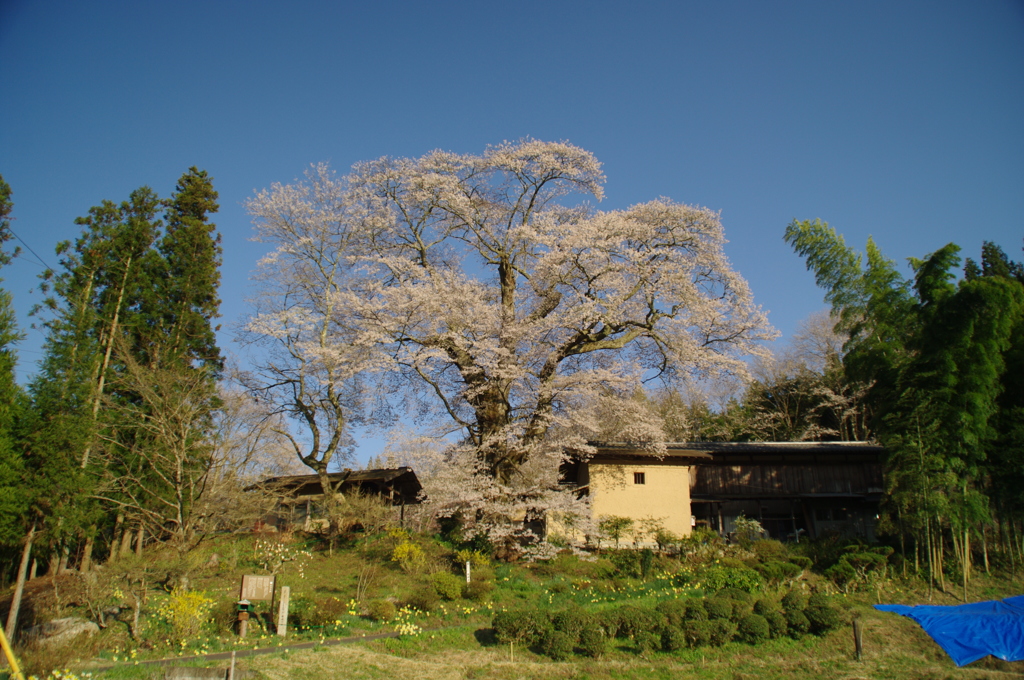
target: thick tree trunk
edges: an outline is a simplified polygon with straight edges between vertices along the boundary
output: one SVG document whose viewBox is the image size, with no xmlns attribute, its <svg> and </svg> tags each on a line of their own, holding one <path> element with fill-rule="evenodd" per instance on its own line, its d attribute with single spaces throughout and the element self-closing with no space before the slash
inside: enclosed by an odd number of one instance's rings
<svg viewBox="0 0 1024 680">
<path fill-rule="evenodd" d="M 34 521 L 25 539 L 15 587 L 5 628 L 5 632 L 8 640 L 13 640 L 22 599 L 31 551 L 36 532 L 36 524 Z"/>
</svg>

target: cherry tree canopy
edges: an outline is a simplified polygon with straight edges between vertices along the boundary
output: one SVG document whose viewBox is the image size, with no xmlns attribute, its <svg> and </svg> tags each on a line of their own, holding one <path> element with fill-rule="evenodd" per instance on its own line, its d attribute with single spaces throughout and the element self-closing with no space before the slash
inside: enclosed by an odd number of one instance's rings
<svg viewBox="0 0 1024 680">
<path fill-rule="evenodd" d="M 294 344 L 326 366 L 355 355 L 380 378 L 401 382 L 407 392 L 434 402 L 452 431 L 459 430 L 487 476 L 506 483 L 550 438 L 553 426 L 572 424 L 573 408 L 601 390 L 631 389 L 637 380 L 658 377 L 668 381 L 687 373 L 744 372 L 743 357 L 774 333 L 753 301 L 745 281 L 731 269 L 723 251 L 724 235 L 717 212 L 661 199 L 616 211 L 596 211 L 585 200 L 603 197 L 601 165 L 591 153 L 569 144 L 525 140 L 489 148 L 479 156 L 436 151 L 415 159 L 381 159 L 356 165 L 348 178 L 337 178 L 324 165 L 312 168 L 305 182 L 261 192 L 249 203 L 260 238 L 277 247 L 264 263 L 267 275 L 289 280 L 288 305 L 264 306 L 249 327 L 261 334 L 284 328 L 296 339 L 306 327 L 310 336 Z"/>
</svg>

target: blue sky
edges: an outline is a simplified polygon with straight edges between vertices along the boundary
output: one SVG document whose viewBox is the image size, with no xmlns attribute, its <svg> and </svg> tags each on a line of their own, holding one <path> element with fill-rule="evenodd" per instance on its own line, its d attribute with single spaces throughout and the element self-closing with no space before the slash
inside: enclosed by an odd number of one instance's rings
<svg viewBox="0 0 1024 680">
<path fill-rule="evenodd" d="M 14 231 L 50 265 L 55 243 L 78 234 L 73 220 L 104 199 L 119 201 L 143 184 L 166 196 L 189 165 L 209 170 L 221 195 L 218 222 L 224 245 L 222 347 L 234 352 L 230 327 L 245 315 L 249 276 L 261 252 L 242 204 L 255 190 L 299 177 L 311 163 L 326 161 L 342 173 L 354 162 L 384 156 L 417 156 L 437 148 L 472 154 L 504 139 L 566 140 L 596 153 L 608 178 L 603 209 L 614 209 L 663 196 L 720 210 L 728 239 L 727 253 L 779 330 L 790 336 L 800 320 L 825 306 L 802 262 L 781 239 L 791 219 L 826 219 L 859 248 L 871 234 L 886 254 L 901 263 L 955 241 L 976 258 L 983 240 L 999 242 L 1013 259 L 1021 260 L 1024 207 L 1024 2 L 1009 0 L 965 2 L 542 2 L 260 2 L 256 1 L 96 2 L 0 0 L 0 172 L 14 189 Z M 25 327 L 39 265 L 30 254 L 1 271 Z M 33 372 L 42 337 L 30 329 L 21 349 L 21 379 Z"/>
</svg>

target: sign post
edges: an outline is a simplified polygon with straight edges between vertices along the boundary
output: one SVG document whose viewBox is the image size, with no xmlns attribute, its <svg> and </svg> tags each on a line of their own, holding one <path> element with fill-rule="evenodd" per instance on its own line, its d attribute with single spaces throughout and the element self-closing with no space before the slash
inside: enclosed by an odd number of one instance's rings
<svg viewBox="0 0 1024 680">
<path fill-rule="evenodd" d="M 277 635 L 282 637 L 286 636 L 287 628 L 288 612 L 290 596 L 290 587 L 284 586 L 281 591 L 278 609 L 277 622 Z"/>
</svg>

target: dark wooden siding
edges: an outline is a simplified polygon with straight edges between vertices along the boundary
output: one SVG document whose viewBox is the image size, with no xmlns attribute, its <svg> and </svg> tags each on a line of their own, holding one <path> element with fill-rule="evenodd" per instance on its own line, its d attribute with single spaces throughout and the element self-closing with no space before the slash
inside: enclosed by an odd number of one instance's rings
<svg viewBox="0 0 1024 680">
<path fill-rule="evenodd" d="M 866 494 L 879 492 L 882 487 L 882 473 L 880 463 L 861 463 L 817 464 L 819 465 L 755 464 L 729 465 L 696 465 L 691 480 L 691 496 L 719 497 L 756 496 L 795 496 L 809 494 Z"/>
</svg>

